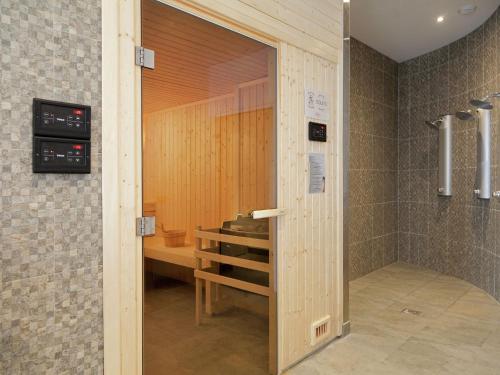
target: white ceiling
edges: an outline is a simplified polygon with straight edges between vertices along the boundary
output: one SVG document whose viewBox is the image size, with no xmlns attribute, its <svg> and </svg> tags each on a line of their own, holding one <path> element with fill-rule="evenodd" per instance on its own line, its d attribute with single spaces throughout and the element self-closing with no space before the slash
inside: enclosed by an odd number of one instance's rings
<svg viewBox="0 0 500 375">
<path fill-rule="evenodd" d="M 371 47 L 399 62 L 404 61 L 444 46 L 468 34 L 482 24 L 495 10 L 500 4 L 500 0 L 350 0 L 351 14 L 351 35 Z M 460 15 L 457 10 L 464 4 L 474 4 L 478 7 L 472 15 Z M 441 23 L 436 22 L 437 16 L 444 16 L 445 20 Z"/>
</svg>

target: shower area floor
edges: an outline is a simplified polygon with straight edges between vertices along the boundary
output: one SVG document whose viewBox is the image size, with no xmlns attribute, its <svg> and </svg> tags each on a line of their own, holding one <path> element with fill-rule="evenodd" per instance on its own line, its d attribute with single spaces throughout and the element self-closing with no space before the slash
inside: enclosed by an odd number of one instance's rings
<svg viewBox="0 0 500 375">
<path fill-rule="evenodd" d="M 428 270 L 405 264 L 395 263 L 350 282 L 351 335 L 335 341 L 320 352 L 306 360 L 288 372 L 287 375 L 350 374 L 382 374 L 386 375 L 419 374 L 472 374 L 476 375 L 491 374 L 500 375 L 500 304 L 481 290 L 464 281 Z"/>
</svg>

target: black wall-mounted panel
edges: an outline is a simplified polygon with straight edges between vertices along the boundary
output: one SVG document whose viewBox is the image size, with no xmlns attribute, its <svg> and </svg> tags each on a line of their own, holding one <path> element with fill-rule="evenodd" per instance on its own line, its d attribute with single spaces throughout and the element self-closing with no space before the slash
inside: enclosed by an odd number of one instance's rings
<svg viewBox="0 0 500 375">
<path fill-rule="evenodd" d="M 33 139 L 33 172 L 38 173 L 90 173 L 90 163 L 91 161 L 90 154 L 91 149 L 89 140 L 73 139 L 66 139 L 34 136 Z"/>
<path fill-rule="evenodd" d="M 309 140 L 313 141 L 326 142 L 327 140 L 327 128 L 326 124 L 317 123 L 313 122 L 309 122 Z"/>
<path fill-rule="evenodd" d="M 58 102 L 35 98 L 33 101 L 33 135 L 40 136 L 47 136 L 69 138 L 90 139 L 91 135 L 91 107 L 83 105 L 77 104 Z"/>
</svg>

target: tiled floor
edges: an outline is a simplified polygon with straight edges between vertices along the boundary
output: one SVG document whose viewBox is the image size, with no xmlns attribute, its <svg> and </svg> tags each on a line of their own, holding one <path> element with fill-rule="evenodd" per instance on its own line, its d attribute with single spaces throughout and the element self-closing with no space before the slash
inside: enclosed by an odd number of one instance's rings
<svg viewBox="0 0 500 375">
<path fill-rule="evenodd" d="M 352 326 L 350 335 L 331 344 L 322 351 L 306 360 L 288 372 L 287 375 L 381 374 L 386 375 L 416 374 L 420 375 L 459 374 L 475 375 L 500 374 L 500 305 L 483 291 L 463 281 L 434 272 L 403 264 L 393 264 L 350 283 L 351 316 Z M 418 315 L 402 313 L 404 308 L 419 311 Z"/>
<path fill-rule="evenodd" d="M 218 304 L 220 312 L 212 317 L 204 316 L 201 326 L 196 328 L 194 318 L 194 286 L 170 280 L 163 280 L 153 289 L 146 289 L 144 311 L 144 375 L 267 375 L 268 331 L 268 320 L 267 315 L 233 307 L 234 303 L 227 303 L 225 308 L 223 302 Z M 240 305 L 251 304 L 252 308 L 267 312 L 267 299 L 262 296 L 238 295 Z M 231 293 L 225 292 L 226 297 Z"/>
</svg>

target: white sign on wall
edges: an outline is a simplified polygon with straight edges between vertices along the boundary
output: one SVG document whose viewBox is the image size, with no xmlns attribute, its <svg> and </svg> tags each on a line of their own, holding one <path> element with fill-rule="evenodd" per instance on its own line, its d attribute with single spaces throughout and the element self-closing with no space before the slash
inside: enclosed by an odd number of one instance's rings
<svg viewBox="0 0 500 375">
<path fill-rule="evenodd" d="M 309 153 L 309 194 L 324 193 L 326 188 L 325 162 L 325 155 L 322 153 Z"/>
<path fill-rule="evenodd" d="M 309 118 L 320 120 L 325 122 L 329 120 L 329 97 L 326 93 L 318 91 L 311 89 L 305 89 L 305 116 Z"/>
</svg>

